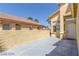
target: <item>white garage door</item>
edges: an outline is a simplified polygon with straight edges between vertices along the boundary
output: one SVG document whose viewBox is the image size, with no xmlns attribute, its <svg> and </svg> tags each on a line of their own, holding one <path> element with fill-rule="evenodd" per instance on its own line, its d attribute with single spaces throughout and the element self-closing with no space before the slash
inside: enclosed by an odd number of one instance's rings
<svg viewBox="0 0 79 59">
<path fill-rule="evenodd" d="M 66 24 L 67 35 L 67 39 L 68 38 L 76 39 L 76 36 L 75 25 L 76 24 L 72 23 L 70 24 Z"/>
</svg>

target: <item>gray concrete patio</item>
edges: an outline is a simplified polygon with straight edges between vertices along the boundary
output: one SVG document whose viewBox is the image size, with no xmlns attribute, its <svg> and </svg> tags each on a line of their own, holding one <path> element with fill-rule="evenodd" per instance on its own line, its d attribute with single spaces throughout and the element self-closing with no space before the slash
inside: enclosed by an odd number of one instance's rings
<svg viewBox="0 0 79 59">
<path fill-rule="evenodd" d="M 49 53 L 48 52 L 47 56 L 77 56 L 77 50 L 76 41 L 75 40 L 63 39 L 65 40 L 61 40 L 53 45 L 54 46 L 58 46 L 56 48 Z"/>
<path fill-rule="evenodd" d="M 10 55 L 19 56 L 73 56 L 77 55 L 76 45 L 74 40 L 61 40 L 57 38 L 53 37 L 49 38 L 41 40 L 36 41 L 30 44 L 21 46 L 13 49 L 11 49 L 2 53 L 0 53 L 0 55 L 4 56 L 5 55 L 9 56 L 7 55 L 12 56 Z"/>
</svg>

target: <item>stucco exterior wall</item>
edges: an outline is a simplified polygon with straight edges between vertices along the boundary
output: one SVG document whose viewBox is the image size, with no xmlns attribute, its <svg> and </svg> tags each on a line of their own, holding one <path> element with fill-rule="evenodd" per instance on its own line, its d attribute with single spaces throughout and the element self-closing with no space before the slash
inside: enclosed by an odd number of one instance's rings
<svg viewBox="0 0 79 59">
<path fill-rule="evenodd" d="M 15 24 L 13 23 L 11 23 L 12 30 L 15 30 Z"/>
<path fill-rule="evenodd" d="M 51 33 L 55 32 L 53 30 L 53 25 L 56 25 L 57 20 L 61 21 L 60 22 L 60 31 L 59 35 L 61 39 L 64 37 L 64 17 L 66 14 L 66 12 L 68 9 L 69 4 L 64 4 L 64 5 L 60 7 L 60 13 L 53 17 L 51 17 L 50 21 L 51 19 Z M 58 16 L 59 16 L 59 17 L 58 18 Z M 55 22 L 55 23 L 54 24 L 54 22 Z"/>
<path fill-rule="evenodd" d="M 0 24 L 0 30 L 2 30 L 2 24 Z"/>
<path fill-rule="evenodd" d="M 57 24 L 56 23 L 58 20 L 59 14 L 57 15 L 49 20 L 51 20 L 51 33 L 53 34 L 54 33 L 53 28 L 53 26 Z"/>
<path fill-rule="evenodd" d="M 29 30 L 30 28 L 35 29 L 37 29 L 39 27 L 41 30 L 42 28 L 43 27 L 32 25 L 30 25 L 26 24 L 28 25 L 24 24 L 18 24 L 21 26 L 21 30 Z M 18 23 L 8 22 L 2 22 L 4 23 L 0 23 L 0 30 L 4 30 L 2 28 L 3 26 L 1 25 L 6 24 L 10 24 L 11 31 L 12 30 L 16 30 L 16 24 Z M 32 28 L 32 26 L 33 26 L 33 27 Z"/>
<path fill-rule="evenodd" d="M 0 20 L 0 30 L 2 30 L 2 25 Z M 0 19 L 1 20 L 1 19 Z"/>
<path fill-rule="evenodd" d="M 55 21 L 56 22 L 57 22 L 59 15 L 60 14 L 56 15 L 55 17 L 51 18 L 51 23 L 52 21 L 51 25 L 56 25 Z"/>
<path fill-rule="evenodd" d="M 14 31 L 16 30 L 12 31 L 8 31 L 4 30 L 6 31 L 0 31 L 0 45 L 5 48 L 5 50 L 13 48 L 18 46 L 23 45 L 34 42 L 35 41 L 48 38 L 49 36 L 50 38 L 49 34 L 49 31 L 47 30 L 23 30 L 19 31 L 21 30 Z"/>
</svg>

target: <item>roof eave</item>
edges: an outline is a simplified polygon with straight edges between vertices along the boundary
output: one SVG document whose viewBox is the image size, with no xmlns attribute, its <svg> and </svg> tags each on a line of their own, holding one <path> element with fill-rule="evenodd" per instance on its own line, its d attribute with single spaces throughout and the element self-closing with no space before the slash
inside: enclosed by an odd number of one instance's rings
<svg viewBox="0 0 79 59">
<path fill-rule="evenodd" d="M 60 9 L 58 9 L 58 10 L 54 12 L 54 13 L 49 16 L 49 20 L 52 18 L 56 15 L 60 14 Z"/>
</svg>

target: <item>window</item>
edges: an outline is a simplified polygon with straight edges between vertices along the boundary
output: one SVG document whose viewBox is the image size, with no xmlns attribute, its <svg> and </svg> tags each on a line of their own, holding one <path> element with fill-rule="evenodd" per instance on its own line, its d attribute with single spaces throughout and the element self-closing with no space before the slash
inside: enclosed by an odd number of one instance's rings
<svg viewBox="0 0 79 59">
<path fill-rule="evenodd" d="M 57 25 L 56 27 L 56 31 L 59 32 L 60 32 L 60 25 Z"/>
<path fill-rule="evenodd" d="M 2 27 L 3 30 L 11 30 L 11 28 L 10 24 L 3 24 Z"/>
<path fill-rule="evenodd" d="M 60 32 L 60 21 L 58 19 L 56 26 L 56 32 Z"/>
<path fill-rule="evenodd" d="M 53 21 L 53 23 L 56 23 L 56 21 Z"/>
<path fill-rule="evenodd" d="M 18 24 L 16 24 L 16 30 L 21 30 L 21 26 Z"/>
<path fill-rule="evenodd" d="M 53 31 L 56 32 L 56 26 L 53 26 Z"/>
</svg>

